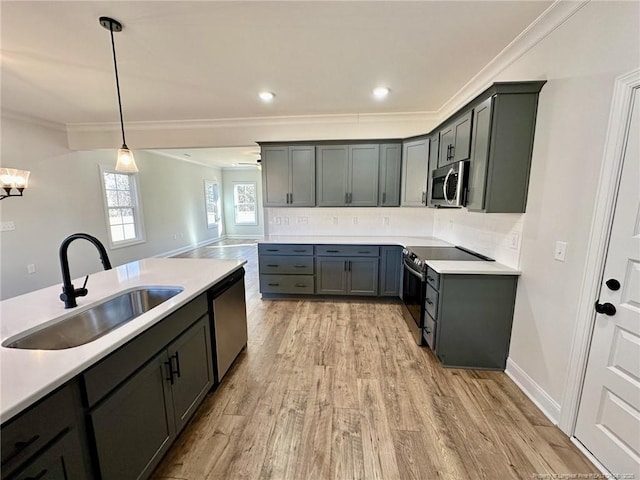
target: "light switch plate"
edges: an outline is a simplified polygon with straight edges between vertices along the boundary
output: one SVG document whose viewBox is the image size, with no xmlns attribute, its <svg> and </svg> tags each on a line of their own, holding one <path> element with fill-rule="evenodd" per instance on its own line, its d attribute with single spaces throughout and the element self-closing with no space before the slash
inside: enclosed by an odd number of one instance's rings
<svg viewBox="0 0 640 480">
<path fill-rule="evenodd" d="M 7 221 L 5 222 L 1 222 L 0 227 L 0 231 L 13 231 L 17 228 L 15 228 L 15 223 L 12 221 Z"/>
<path fill-rule="evenodd" d="M 565 242 L 557 241 L 555 245 L 554 258 L 555 260 L 559 261 L 564 262 L 566 258 L 567 243 Z"/>
</svg>

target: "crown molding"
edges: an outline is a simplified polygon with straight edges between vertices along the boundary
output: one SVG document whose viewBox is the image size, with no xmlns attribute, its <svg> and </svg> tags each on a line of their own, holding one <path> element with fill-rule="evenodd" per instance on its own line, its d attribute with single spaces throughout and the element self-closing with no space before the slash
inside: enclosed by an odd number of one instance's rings
<svg viewBox="0 0 640 480">
<path fill-rule="evenodd" d="M 399 112 L 392 113 L 350 114 L 320 115 L 281 116 L 261 117 L 249 117 L 218 119 L 209 119 L 166 121 L 126 121 L 126 131 L 190 130 L 226 128 L 261 127 L 295 125 L 384 123 L 400 123 L 415 122 L 420 123 L 437 121 L 438 112 Z M 116 122 L 108 122 L 106 123 L 70 123 L 66 125 L 67 132 L 73 133 L 120 131 L 120 124 Z"/>
<path fill-rule="evenodd" d="M 563 24 L 576 13 L 590 2 L 590 0 L 575 1 L 571 0 L 557 0 L 551 5 L 467 83 L 446 102 L 441 106 L 437 113 L 440 121 L 444 120 L 459 108 L 467 103 L 489 86 L 501 72 L 520 58 Z M 542 80 L 542 78 L 530 80 Z"/>
<path fill-rule="evenodd" d="M 1 113 L 1 117 L 13 120 L 15 120 L 51 129 L 62 132 L 67 132 L 67 128 L 65 124 L 60 123 L 51 121 L 41 118 L 29 115 L 19 112 L 10 109 L 2 108 Z"/>
</svg>

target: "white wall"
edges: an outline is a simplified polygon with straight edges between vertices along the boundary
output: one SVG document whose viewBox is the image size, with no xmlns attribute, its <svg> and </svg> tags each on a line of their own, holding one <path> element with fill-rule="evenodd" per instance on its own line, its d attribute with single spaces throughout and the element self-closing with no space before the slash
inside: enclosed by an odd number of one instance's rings
<svg viewBox="0 0 640 480">
<path fill-rule="evenodd" d="M 58 249 L 62 240 L 71 233 L 86 232 L 98 237 L 109 248 L 98 165 L 115 166 L 115 149 L 95 151 L 71 151 L 66 146 L 66 132 L 12 118 L 2 117 L 2 165 L 31 170 L 30 184 L 23 197 L 4 199 L 0 204 L 1 221 L 15 221 L 16 231 L 0 232 L 0 298 L 7 298 L 61 282 Z M 220 178 L 220 171 L 136 150 L 136 161 L 140 169 L 139 180 L 145 223 L 146 243 L 108 251 L 113 266 L 134 260 L 165 253 L 216 239 L 217 229 L 207 229 L 204 202 L 204 179 Z M 76 240 L 69 249 L 72 276 L 76 278 L 102 269 L 96 250 L 87 242 Z M 36 274 L 27 275 L 27 264 L 36 264 Z M 182 238 L 174 239 L 174 234 L 182 234 Z"/>
<path fill-rule="evenodd" d="M 228 169 L 224 168 L 222 172 L 223 206 L 224 215 L 223 219 L 225 227 L 224 235 L 228 237 L 245 238 L 257 238 L 264 236 L 264 218 L 262 202 L 262 192 L 261 171 L 256 168 L 242 169 Z M 257 185 L 257 200 L 258 220 L 257 225 L 236 225 L 234 219 L 233 186 L 234 182 L 255 182 Z"/>
<path fill-rule="evenodd" d="M 568 368 L 569 351 L 576 322 L 578 296 L 583 275 L 587 245 L 615 78 L 638 67 L 640 62 L 640 2 L 590 2 L 545 39 L 499 74 L 494 81 L 545 79 L 549 82 L 543 87 L 540 97 L 527 208 L 527 213 L 523 216 L 520 266 L 523 271 L 518 287 L 509 359 L 534 382 L 542 396 L 550 396 L 551 414 L 558 415 Z M 475 214 L 462 211 L 447 215 L 446 222 L 453 221 L 452 229 L 462 232 L 478 221 Z M 561 263 L 552 259 L 555 240 L 568 241 L 567 262 Z M 466 243 L 473 241 L 474 235 L 471 229 L 458 237 Z M 491 231 L 492 227 L 488 224 L 480 227 L 483 234 Z M 441 228 L 436 225 L 436 234 L 442 234 Z"/>
<path fill-rule="evenodd" d="M 405 207 L 401 208 L 379 207 L 374 208 L 338 207 L 324 208 L 265 208 L 268 235 L 335 235 L 428 236 L 433 235 L 433 225 L 434 209 Z"/>
</svg>

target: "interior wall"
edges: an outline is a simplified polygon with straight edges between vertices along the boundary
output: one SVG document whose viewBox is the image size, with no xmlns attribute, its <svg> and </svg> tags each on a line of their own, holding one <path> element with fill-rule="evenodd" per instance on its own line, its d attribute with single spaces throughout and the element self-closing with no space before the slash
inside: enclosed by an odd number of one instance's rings
<svg viewBox="0 0 640 480">
<path fill-rule="evenodd" d="M 545 39 L 498 75 L 496 81 L 546 79 L 548 83 L 542 88 L 539 104 L 527 207 L 527 213 L 523 216 L 520 267 L 523 272 L 518 287 L 510 352 L 510 359 L 528 378 L 543 396 L 547 395 L 557 415 L 559 410 L 568 369 L 569 350 L 577 320 L 576 316 L 598 179 L 602 158 L 615 78 L 638 67 L 640 62 L 640 2 L 590 2 Z M 463 228 L 474 221 L 476 214 L 463 211 L 450 217 L 455 228 Z M 552 257 L 556 240 L 568 242 L 566 262 L 558 262 Z"/>
<path fill-rule="evenodd" d="M 402 207 L 398 208 L 384 207 L 331 207 L 295 208 L 266 208 L 265 212 L 269 235 L 311 235 L 315 236 L 330 235 L 351 235 L 410 236 L 431 236 L 433 232 L 434 209 Z"/>
<path fill-rule="evenodd" d="M 72 233 L 85 232 L 94 235 L 104 243 L 114 266 L 142 258 L 160 255 L 213 240 L 218 236 L 217 229 L 207 229 L 204 200 L 204 179 L 221 178 L 220 170 L 183 162 L 142 151 L 134 151 L 140 171 L 139 181 L 146 237 L 145 243 L 109 250 L 101 186 L 99 165 L 115 166 L 115 149 L 95 151 L 70 151 L 66 145 L 66 132 L 12 118 L 2 117 L 2 165 L 31 171 L 30 183 L 22 198 L 7 198 L 0 203 L 0 216 L 3 222 L 13 221 L 17 229 L 0 233 L 0 298 L 4 299 L 61 282 L 58 249 L 63 239 Z M 88 242 L 76 241 L 70 247 L 69 254 L 72 277 L 77 278 L 102 269 L 96 250 Z M 35 265 L 36 273 L 27 274 L 27 264 Z"/>
<path fill-rule="evenodd" d="M 223 234 L 228 237 L 245 238 L 258 238 L 264 236 L 264 216 L 262 200 L 262 192 L 261 171 L 256 168 L 238 169 L 228 169 L 224 168 L 222 173 L 223 209 L 224 214 L 223 219 L 225 229 Z M 257 185 L 257 225 L 236 225 L 234 219 L 233 184 L 236 182 L 255 182 Z"/>
</svg>

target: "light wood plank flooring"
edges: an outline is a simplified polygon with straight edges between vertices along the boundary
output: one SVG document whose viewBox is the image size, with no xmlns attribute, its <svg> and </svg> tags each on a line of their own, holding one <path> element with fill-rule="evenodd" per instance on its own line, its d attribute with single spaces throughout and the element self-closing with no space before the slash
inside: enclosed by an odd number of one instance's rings
<svg viewBox="0 0 640 480">
<path fill-rule="evenodd" d="M 535 474 L 599 473 L 560 430 L 552 425 L 503 372 L 443 369 L 429 350 L 416 346 L 404 322 L 400 303 L 346 300 L 261 300 L 257 283 L 257 251 L 254 241 L 233 241 L 193 250 L 182 257 L 247 258 L 247 304 L 249 328 L 249 346 L 216 391 L 210 394 L 153 475 L 155 479 L 231 480 L 242 479 L 348 480 L 443 479 L 530 479 Z"/>
</svg>

